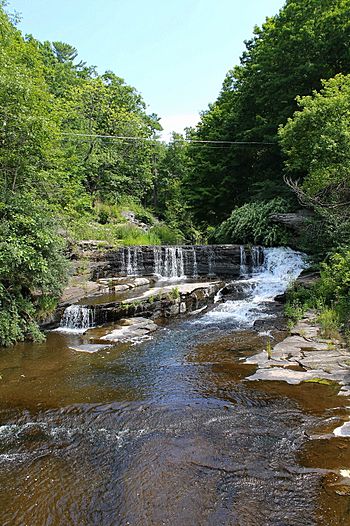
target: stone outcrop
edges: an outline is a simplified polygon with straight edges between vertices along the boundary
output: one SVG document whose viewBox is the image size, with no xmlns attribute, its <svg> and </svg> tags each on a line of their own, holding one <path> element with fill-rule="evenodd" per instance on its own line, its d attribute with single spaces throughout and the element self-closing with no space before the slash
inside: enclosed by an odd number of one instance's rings
<svg viewBox="0 0 350 526">
<path fill-rule="evenodd" d="M 302 209 L 294 213 L 278 213 L 270 215 L 270 220 L 275 223 L 282 225 L 296 233 L 300 233 L 309 220 L 314 216 L 313 212 L 305 209 Z"/>
<path fill-rule="evenodd" d="M 178 315 L 192 312 L 207 306 L 214 301 L 214 297 L 224 284 L 218 280 L 213 282 L 199 283 L 187 283 L 176 286 L 154 287 L 148 290 L 139 296 L 122 301 L 115 301 L 105 304 L 93 305 L 87 306 L 94 310 L 94 317 L 97 325 L 115 322 L 123 318 L 137 317 L 141 316 L 147 318 L 157 319 L 173 317 Z"/>
<path fill-rule="evenodd" d="M 88 268 L 90 280 L 94 281 L 101 278 L 132 275 L 147 276 L 159 274 L 165 277 L 178 277 L 182 275 L 190 277 L 203 276 L 236 277 L 240 275 L 241 255 L 241 247 L 237 245 L 199 245 L 193 246 L 189 245 L 177 246 L 135 246 L 115 248 L 98 241 L 83 241 L 77 246 L 72 254 L 73 264 L 78 267 L 80 261 L 84 261 Z M 254 255 L 248 247 L 245 251 L 245 261 L 248 266 L 253 264 L 253 257 L 259 256 L 257 248 Z"/>
<path fill-rule="evenodd" d="M 320 327 L 317 323 L 315 314 L 311 310 L 292 330 L 290 335 L 281 342 L 274 346 L 270 354 L 264 351 L 247 359 L 245 363 L 258 365 L 257 372 L 247 379 L 253 381 L 261 380 L 284 381 L 290 384 L 300 384 L 301 382 L 338 383 L 341 387 L 339 394 L 350 396 L 350 352 L 343 343 L 337 340 L 325 340 L 320 334 Z"/>
<path fill-rule="evenodd" d="M 116 328 L 111 332 L 101 338 L 101 340 L 109 342 L 125 342 L 142 339 L 148 336 L 152 333 L 158 329 L 158 325 L 151 320 L 141 317 L 137 317 L 130 319 L 121 319 L 118 324 Z"/>
<path fill-rule="evenodd" d="M 41 329 L 50 329 L 58 326 L 63 314 L 65 308 L 86 298 L 91 298 L 111 293 L 121 293 L 133 290 L 138 288 L 152 285 L 156 282 L 156 278 L 152 277 L 145 278 L 139 277 L 117 277 L 101 279 L 95 282 L 73 277 L 69 286 L 65 289 L 60 302 L 57 308 L 53 314 L 44 320 L 41 324 Z"/>
</svg>

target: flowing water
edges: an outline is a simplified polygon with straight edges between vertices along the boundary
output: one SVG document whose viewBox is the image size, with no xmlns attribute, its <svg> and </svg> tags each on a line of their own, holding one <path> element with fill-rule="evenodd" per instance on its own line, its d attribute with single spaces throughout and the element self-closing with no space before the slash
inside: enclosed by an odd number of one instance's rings
<svg viewBox="0 0 350 526">
<path fill-rule="evenodd" d="M 93 327 L 95 323 L 95 319 L 94 310 L 84 305 L 75 304 L 66 308 L 63 314 L 61 321 L 60 326 L 57 330 L 68 332 L 84 333 L 87 329 Z"/>
<path fill-rule="evenodd" d="M 349 500 L 332 489 L 336 479 L 335 471 L 350 466 L 350 450 L 346 438 L 308 440 L 311 432 L 329 432 L 346 412 L 346 399 L 337 398 L 334 387 L 316 385 L 290 386 L 280 383 L 252 383 L 244 380 L 256 369 L 243 363 L 243 359 L 261 350 L 265 339 L 251 329 L 254 320 L 272 316 L 272 300 L 305 265 L 302 256 L 287 249 L 268 249 L 252 275 L 245 273 L 241 280 L 248 298 L 218 304 L 207 314 L 174 322 L 160 329 L 151 340 L 136 345 L 118 344 L 94 354 L 73 352 L 69 347 L 97 336 L 101 329 L 93 329 L 84 336 L 72 333 L 51 332 L 44 344 L 22 344 L 0 352 L 0 525 L 5 526 L 119 525 L 182 526 L 305 526 L 312 525 L 337 526 L 350 524 Z"/>
</svg>

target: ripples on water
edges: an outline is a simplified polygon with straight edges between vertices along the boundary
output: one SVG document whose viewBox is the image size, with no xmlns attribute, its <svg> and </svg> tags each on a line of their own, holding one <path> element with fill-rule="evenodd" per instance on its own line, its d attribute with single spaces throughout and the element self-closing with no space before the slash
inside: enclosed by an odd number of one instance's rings
<svg viewBox="0 0 350 526">
<path fill-rule="evenodd" d="M 242 364 L 241 358 L 260 350 L 265 342 L 254 333 L 246 331 L 232 309 L 230 320 L 214 311 L 197 320 L 177 323 L 159 331 L 154 340 L 132 347 L 124 345 L 92 355 L 74 353 L 67 348 L 78 336 L 51 333 L 45 345 L 20 345 L 1 354 L 0 450 L 1 524 L 5 526 L 108 525 L 186 525 L 299 526 L 322 524 L 317 520 L 321 475 L 315 467 L 303 468 L 298 464 L 298 456 L 310 430 L 323 422 L 323 407 L 303 409 L 303 396 L 318 395 L 328 389 L 317 385 L 307 386 L 307 393 L 301 390 L 300 399 L 287 397 L 282 388 L 268 389 L 243 382 L 253 367 Z M 254 307 L 262 317 L 266 314 L 258 301 Z M 341 525 L 336 519 L 323 523 Z M 219 305 L 218 312 L 225 312 Z"/>
</svg>

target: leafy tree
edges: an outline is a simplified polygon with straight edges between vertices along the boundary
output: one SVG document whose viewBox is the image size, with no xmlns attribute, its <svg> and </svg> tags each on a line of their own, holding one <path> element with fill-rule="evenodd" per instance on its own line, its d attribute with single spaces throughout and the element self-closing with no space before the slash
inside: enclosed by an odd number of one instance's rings
<svg viewBox="0 0 350 526">
<path fill-rule="evenodd" d="M 336 77 L 323 82 L 323 87 L 319 92 L 315 91 L 311 96 L 296 99 L 300 109 L 290 118 L 285 126 L 280 128 L 279 134 L 282 147 L 286 157 L 286 168 L 292 186 L 302 203 L 314 209 L 322 229 L 320 234 L 323 239 L 323 247 L 329 248 L 336 246 L 348 244 L 350 240 L 350 100 L 350 75 L 337 75 Z"/>
<path fill-rule="evenodd" d="M 188 186 L 188 195 L 197 221 L 216 225 L 226 218 L 231 209 L 255 198 L 256 188 L 261 187 L 267 180 L 270 197 L 279 195 L 282 179 L 282 160 L 277 138 L 277 131 L 280 124 L 284 124 L 297 108 L 295 97 L 311 94 L 313 90 L 321 88 L 321 79 L 329 79 L 337 74 L 350 72 L 350 0 L 287 0 L 285 5 L 277 15 L 267 19 L 261 28 L 255 27 L 253 38 L 245 43 L 246 49 L 242 56 L 240 65 L 228 72 L 218 99 L 202 116 L 200 126 L 191 134 L 194 139 L 260 143 L 248 145 L 224 145 L 220 148 L 192 146 L 189 150 L 193 166 Z"/>
<path fill-rule="evenodd" d="M 42 308 L 48 298 L 58 299 L 65 283 L 67 264 L 66 259 L 62 256 L 63 239 L 56 234 L 56 227 L 48 209 L 37 198 L 35 194 L 19 195 L 14 194 L 6 203 L 0 203 L 0 345 L 8 345 L 28 337 L 35 339 L 41 338 L 37 323 L 37 315 Z"/>
<path fill-rule="evenodd" d="M 185 237 L 188 241 L 195 242 L 199 240 L 200 232 L 194 227 L 192 215 L 186 197 L 185 184 L 190 169 L 188 155 L 188 145 L 181 134 L 173 133 L 171 141 L 168 145 L 160 144 L 155 152 L 155 174 L 154 181 L 153 202 L 154 208 L 158 216 L 166 222 L 179 236 Z"/>
</svg>

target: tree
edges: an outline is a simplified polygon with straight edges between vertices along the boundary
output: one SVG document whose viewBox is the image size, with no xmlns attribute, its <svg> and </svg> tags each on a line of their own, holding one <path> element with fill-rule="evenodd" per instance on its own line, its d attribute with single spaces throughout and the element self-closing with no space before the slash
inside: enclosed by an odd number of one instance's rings
<svg viewBox="0 0 350 526">
<path fill-rule="evenodd" d="M 290 118 L 285 126 L 280 128 L 279 133 L 282 148 L 286 156 L 285 164 L 289 183 L 296 193 L 303 204 L 312 208 L 316 211 L 322 226 L 323 246 L 328 242 L 329 247 L 350 243 L 350 81 L 350 75 L 340 75 L 323 82 L 323 87 L 319 92 L 315 91 L 312 95 L 297 99 L 299 110 Z"/>
<path fill-rule="evenodd" d="M 233 208 L 256 198 L 257 188 L 261 196 L 262 185 L 268 181 L 269 194 L 275 186 L 274 196 L 280 195 L 282 184 L 282 159 L 277 137 L 278 125 L 284 124 L 297 108 L 295 97 L 311 94 L 313 90 L 321 88 L 321 79 L 328 79 L 339 73 L 350 73 L 350 0 L 288 0 L 277 16 L 267 19 L 261 28 L 255 27 L 253 38 L 245 43 L 246 49 L 242 55 L 240 64 L 228 72 L 218 99 L 202 116 L 199 126 L 192 134 L 193 139 L 249 142 L 253 144 L 200 148 L 195 146 L 189 149 L 193 167 L 192 176 L 189 182 L 189 199 L 198 222 L 209 221 L 214 226 L 227 217 Z"/>
</svg>

